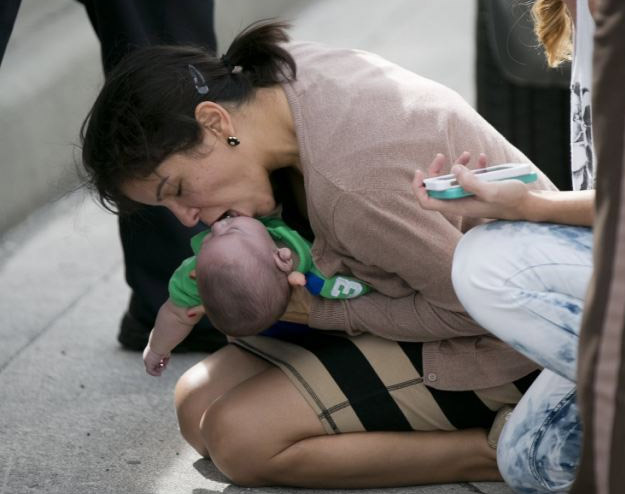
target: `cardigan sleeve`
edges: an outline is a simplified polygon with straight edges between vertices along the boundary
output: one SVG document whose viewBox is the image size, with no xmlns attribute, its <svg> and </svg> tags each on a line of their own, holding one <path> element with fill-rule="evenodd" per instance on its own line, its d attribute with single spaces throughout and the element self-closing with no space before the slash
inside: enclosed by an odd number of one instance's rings
<svg viewBox="0 0 625 494">
<path fill-rule="evenodd" d="M 399 341 L 412 341 L 425 342 L 457 337 L 484 334 L 484 330 L 473 322 L 466 313 L 450 311 L 439 307 L 429 301 L 419 292 L 404 297 L 396 298 L 373 292 L 364 296 L 348 300 L 333 300 L 316 298 L 312 304 L 309 319 L 309 325 L 318 329 L 341 330 L 353 335 L 367 332 L 388 339 Z"/>
<path fill-rule="evenodd" d="M 487 333 L 467 315 L 456 296 L 451 281 L 451 271 L 453 252 L 462 232 L 440 213 L 420 209 L 410 190 L 394 191 L 377 189 L 364 192 L 345 192 L 337 201 L 334 210 L 334 240 L 341 249 L 359 262 L 398 276 L 415 291 L 412 295 L 394 298 L 378 292 L 365 295 L 359 298 L 341 301 L 314 299 L 308 324 L 321 329 L 340 329 L 352 334 L 368 332 L 390 339 L 409 341 L 431 341 Z"/>
</svg>

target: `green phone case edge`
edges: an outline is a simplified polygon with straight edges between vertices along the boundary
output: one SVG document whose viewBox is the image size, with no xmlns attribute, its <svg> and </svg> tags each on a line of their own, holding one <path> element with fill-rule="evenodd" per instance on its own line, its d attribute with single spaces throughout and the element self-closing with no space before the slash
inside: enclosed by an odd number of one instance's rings
<svg viewBox="0 0 625 494">
<path fill-rule="evenodd" d="M 427 190 L 428 195 L 433 198 L 446 200 L 455 199 L 466 197 L 473 195 L 474 193 L 468 192 L 461 187 L 456 187 L 442 191 Z M 525 183 L 530 183 L 536 181 L 538 177 L 537 173 L 534 172 L 502 180 L 517 180 L 521 181 Z"/>
</svg>

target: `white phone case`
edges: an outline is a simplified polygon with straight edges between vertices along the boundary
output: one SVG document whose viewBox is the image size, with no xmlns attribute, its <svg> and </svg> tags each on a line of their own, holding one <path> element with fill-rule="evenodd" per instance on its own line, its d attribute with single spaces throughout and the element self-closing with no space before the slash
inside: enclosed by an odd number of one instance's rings
<svg viewBox="0 0 625 494">
<path fill-rule="evenodd" d="M 518 164 L 511 163 L 496 165 L 485 168 L 470 170 L 478 179 L 489 182 L 513 178 L 525 175 L 532 173 L 532 166 L 527 163 Z M 442 191 L 459 186 L 454 173 L 425 179 L 424 183 L 427 190 Z"/>
</svg>

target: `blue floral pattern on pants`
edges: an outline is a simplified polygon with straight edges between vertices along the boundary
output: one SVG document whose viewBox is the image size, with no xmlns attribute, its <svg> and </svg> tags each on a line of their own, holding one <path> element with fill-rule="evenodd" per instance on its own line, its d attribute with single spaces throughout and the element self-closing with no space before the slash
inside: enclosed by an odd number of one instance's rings
<svg viewBox="0 0 625 494">
<path fill-rule="evenodd" d="M 458 297 L 471 316 L 484 327 L 545 369 L 522 398 L 502 432 L 498 447 L 498 466 L 506 482 L 519 493 L 528 494 L 567 491 L 573 481 L 581 444 L 581 427 L 576 403 L 575 382 L 578 339 L 584 300 L 592 270 L 592 233 L 589 228 L 540 223 L 497 221 L 473 229 L 466 234 L 456 249 L 452 277 Z"/>
</svg>

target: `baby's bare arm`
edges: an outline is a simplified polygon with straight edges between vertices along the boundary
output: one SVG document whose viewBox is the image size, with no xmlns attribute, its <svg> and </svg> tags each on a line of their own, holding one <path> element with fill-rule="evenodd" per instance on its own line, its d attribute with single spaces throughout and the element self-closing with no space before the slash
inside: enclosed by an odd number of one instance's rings
<svg viewBox="0 0 625 494">
<path fill-rule="evenodd" d="M 177 306 L 168 299 L 160 308 L 156 319 L 154 328 L 150 334 L 149 340 L 143 355 L 146 370 L 150 375 L 159 376 L 167 365 L 171 351 L 189 334 L 193 327 L 199 320 L 204 312 L 202 307 L 186 308 Z"/>
<path fill-rule="evenodd" d="M 168 299 L 160 308 L 152 331 L 148 343 L 152 350 L 160 354 L 166 354 L 172 351 L 190 332 L 193 327 L 199 320 L 203 313 L 202 307 L 186 308 L 177 306 Z"/>
</svg>

